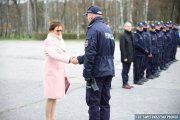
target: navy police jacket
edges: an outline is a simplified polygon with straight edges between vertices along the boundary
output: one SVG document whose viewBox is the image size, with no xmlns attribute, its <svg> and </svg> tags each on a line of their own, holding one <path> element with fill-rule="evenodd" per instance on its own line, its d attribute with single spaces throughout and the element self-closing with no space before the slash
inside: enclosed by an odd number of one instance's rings
<svg viewBox="0 0 180 120">
<path fill-rule="evenodd" d="M 160 30 L 156 30 L 157 38 L 158 47 L 159 51 L 161 51 L 162 52 L 164 48 L 164 35 L 162 31 Z"/>
<path fill-rule="evenodd" d="M 156 54 L 160 51 L 158 49 L 157 36 L 155 31 L 150 31 L 151 47 L 151 49 L 153 54 Z"/>
<path fill-rule="evenodd" d="M 151 46 L 152 42 L 151 44 L 150 34 L 148 30 L 146 29 L 144 29 L 143 32 L 143 34 L 142 34 L 144 38 L 146 48 L 147 48 L 150 53 L 152 53 L 152 49 Z"/>
<path fill-rule="evenodd" d="M 170 48 L 172 48 L 172 39 L 171 34 L 169 30 L 166 31 L 167 41 L 167 46 Z"/>
<path fill-rule="evenodd" d="M 78 56 L 79 65 L 80 64 L 84 64 L 83 76 L 86 77 L 98 77 L 113 76 L 115 75 L 114 66 L 114 56 L 115 44 L 114 37 L 110 29 L 104 22 L 102 18 L 102 17 L 99 16 L 97 17 L 91 21 L 87 29 L 85 45 L 85 54 L 82 56 Z"/>
<path fill-rule="evenodd" d="M 175 47 L 177 47 L 178 43 L 178 34 L 179 34 L 177 29 L 174 28 L 173 30 L 174 36 L 174 42 L 173 42 Z"/>
<path fill-rule="evenodd" d="M 169 34 L 167 34 L 168 32 L 167 31 L 163 31 L 164 35 L 164 48 L 166 53 L 168 46 L 168 40 L 169 42 L 168 38 L 169 39 L 167 35 Z"/>
<path fill-rule="evenodd" d="M 143 56 L 149 53 L 148 49 L 147 49 L 143 35 L 143 32 L 136 30 L 134 33 L 134 42 L 135 56 Z"/>
</svg>

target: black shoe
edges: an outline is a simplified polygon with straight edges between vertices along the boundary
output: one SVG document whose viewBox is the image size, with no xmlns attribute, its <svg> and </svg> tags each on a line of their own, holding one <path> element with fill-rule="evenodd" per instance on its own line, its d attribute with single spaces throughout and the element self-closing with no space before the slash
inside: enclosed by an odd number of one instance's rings
<svg viewBox="0 0 180 120">
<path fill-rule="evenodd" d="M 136 82 L 134 82 L 134 84 L 139 85 L 143 85 L 144 83 L 140 81 Z"/>
<path fill-rule="evenodd" d="M 153 79 L 156 78 L 154 75 L 151 75 Z"/>
<path fill-rule="evenodd" d="M 164 67 L 162 67 L 161 70 L 166 70 L 166 68 Z"/>
<path fill-rule="evenodd" d="M 170 66 L 167 64 L 166 63 L 165 68 L 168 68 Z"/>
<path fill-rule="evenodd" d="M 156 73 L 152 76 L 157 77 L 161 76 L 157 73 Z"/>
<path fill-rule="evenodd" d="M 175 59 L 174 58 L 174 62 L 177 62 L 179 60 Z"/>
<path fill-rule="evenodd" d="M 149 79 L 153 79 L 156 78 L 152 75 L 151 75 L 145 78 Z"/>
<path fill-rule="evenodd" d="M 164 69 L 164 67 L 161 67 L 160 70 L 163 71 Z"/>
<path fill-rule="evenodd" d="M 174 61 L 170 61 L 170 64 L 174 63 L 172 62 Z"/>
<path fill-rule="evenodd" d="M 149 80 L 144 77 L 139 80 L 139 81 L 143 82 L 147 82 Z"/>
</svg>

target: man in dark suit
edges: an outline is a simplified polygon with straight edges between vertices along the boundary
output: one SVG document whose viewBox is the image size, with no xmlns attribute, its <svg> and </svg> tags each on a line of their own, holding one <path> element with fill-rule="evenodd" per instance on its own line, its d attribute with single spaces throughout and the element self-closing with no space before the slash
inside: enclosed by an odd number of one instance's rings
<svg viewBox="0 0 180 120">
<path fill-rule="evenodd" d="M 131 63 L 132 63 L 134 58 L 133 51 L 133 39 L 131 31 L 132 30 L 132 26 L 130 22 L 126 22 L 124 25 L 124 32 L 120 37 L 119 41 L 120 45 L 121 56 L 122 68 L 122 74 L 121 72 L 123 83 L 122 88 L 129 89 L 133 88 L 133 86 L 130 86 L 128 83 L 129 78 L 128 74 L 130 69 Z"/>
</svg>

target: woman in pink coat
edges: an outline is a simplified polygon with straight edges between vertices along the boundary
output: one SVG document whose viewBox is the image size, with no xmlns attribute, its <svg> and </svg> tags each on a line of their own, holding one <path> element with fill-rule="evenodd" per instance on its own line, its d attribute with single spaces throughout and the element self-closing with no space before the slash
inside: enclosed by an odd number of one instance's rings
<svg viewBox="0 0 180 120">
<path fill-rule="evenodd" d="M 65 44 L 63 39 L 62 36 L 63 26 L 60 22 L 56 21 L 52 21 L 50 24 L 49 31 L 49 35 L 48 33 L 47 37 L 44 42 L 45 61 L 44 66 L 44 93 L 46 100 L 47 98 L 46 109 L 46 120 L 54 120 L 55 107 L 56 99 L 61 99 L 65 97 L 65 78 L 67 78 L 67 74 L 66 72 L 65 65 L 70 63 L 71 61 L 71 57 L 70 57 L 65 54 L 66 50 Z"/>
</svg>

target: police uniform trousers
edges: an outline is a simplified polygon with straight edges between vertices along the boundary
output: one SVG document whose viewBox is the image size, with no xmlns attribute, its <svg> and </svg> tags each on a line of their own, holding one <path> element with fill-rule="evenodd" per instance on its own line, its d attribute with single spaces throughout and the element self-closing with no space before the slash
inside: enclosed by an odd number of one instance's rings
<svg viewBox="0 0 180 120">
<path fill-rule="evenodd" d="M 159 58 L 158 53 L 153 53 L 152 56 L 153 56 L 152 59 L 152 67 L 150 68 L 152 72 L 152 76 L 153 75 L 158 72 L 158 56 Z"/>
<path fill-rule="evenodd" d="M 86 102 L 89 107 L 88 114 L 89 112 L 89 120 L 110 120 L 110 106 L 109 102 L 111 95 L 110 97 L 110 92 L 111 86 L 112 76 L 107 76 L 105 77 L 97 77 L 95 78 L 98 86 L 99 87 L 99 91 L 95 91 L 95 93 L 92 88 L 86 88 Z"/>
<path fill-rule="evenodd" d="M 162 53 L 162 68 L 166 67 L 165 66 L 166 60 L 165 56 L 166 57 L 165 53 L 166 54 L 165 48 Z"/>
<path fill-rule="evenodd" d="M 141 78 L 143 78 L 145 73 L 145 71 L 147 68 L 148 60 L 147 56 L 144 56 L 143 59 L 142 65 Z"/>
<path fill-rule="evenodd" d="M 173 48 L 169 45 L 168 44 L 167 51 L 167 62 L 168 64 L 171 60 L 171 48 Z"/>
<path fill-rule="evenodd" d="M 177 49 L 177 45 L 174 45 L 173 48 L 173 56 L 172 57 L 174 61 L 176 58 Z"/>
<path fill-rule="evenodd" d="M 163 61 L 163 51 L 161 49 L 158 55 L 158 65 L 160 68 L 161 69 L 162 69 Z"/>
<path fill-rule="evenodd" d="M 174 60 L 173 59 L 173 45 L 171 43 L 170 55 L 170 61 Z"/>
<path fill-rule="evenodd" d="M 147 57 L 147 64 L 146 73 L 146 77 L 148 77 L 152 75 L 153 70 L 152 65 L 153 67 L 153 57 Z"/>
<path fill-rule="evenodd" d="M 134 61 L 133 67 L 134 65 L 133 69 L 134 77 L 134 82 L 138 82 L 142 77 L 143 65 L 145 55 L 138 55 L 140 56 L 135 56 Z"/>
</svg>

